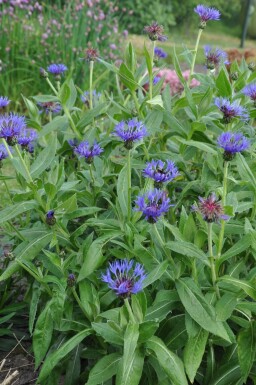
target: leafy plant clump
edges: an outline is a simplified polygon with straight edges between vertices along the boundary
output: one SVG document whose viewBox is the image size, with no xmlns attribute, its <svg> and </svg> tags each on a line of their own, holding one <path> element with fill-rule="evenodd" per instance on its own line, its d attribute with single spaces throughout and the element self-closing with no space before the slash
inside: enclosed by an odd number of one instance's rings
<svg viewBox="0 0 256 385">
<path fill-rule="evenodd" d="M 115 65 L 102 58 L 96 48 L 90 45 L 85 52 L 89 88 L 85 91 L 76 86 L 69 73 L 69 62 L 51 63 L 41 71 L 41 81 L 49 88 L 47 93 L 23 99 L 27 110 L 27 117 L 12 113 L 12 104 L 5 95 L 0 98 L 1 175 L 7 203 L 0 212 L 0 224 L 5 234 L 3 240 L 8 246 L 8 257 L 1 266 L 0 285 L 10 291 L 10 280 L 24 279 L 26 290 L 23 300 L 29 307 L 28 331 L 32 335 L 35 365 L 40 371 L 38 382 L 42 385 L 56 384 L 63 375 L 67 384 L 168 385 L 210 385 L 253 384 L 255 380 L 255 241 L 256 188 L 255 171 L 255 136 L 254 125 L 256 92 L 255 73 L 245 62 L 229 64 L 229 73 L 225 65 L 226 55 L 220 50 L 205 49 L 206 71 L 200 74 L 193 72 L 201 35 L 209 23 L 217 23 L 221 16 L 217 9 L 199 5 L 195 9 L 199 26 L 195 50 L 185 53 L 190 70 L 184 78 L 174 49 L 173 58 L 176 73 L 182 86 L 173 91 L 163 75 L 165 55 L 156 49 L 156 43 L 167 38 L 161 25 L 156 22 L 144 27 L 149 39 L 145 43 L 143 60 L 138 63 L 132 44 L 127 45 L 122 63 Z M 114 89 L 101 92 L 96 88 L 95 68 L 99 71 L 109 71 L 116 84 Z"/>
</svg>

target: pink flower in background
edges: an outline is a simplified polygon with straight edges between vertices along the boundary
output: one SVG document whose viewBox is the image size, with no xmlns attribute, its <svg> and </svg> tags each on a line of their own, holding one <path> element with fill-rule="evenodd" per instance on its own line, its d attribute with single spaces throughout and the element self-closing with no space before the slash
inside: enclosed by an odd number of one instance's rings
<svg viewBox="0 0 256 385">
<path fill-rule="evenodd" d="M 171 95 L 173 95 L 178 94 L 182 92 L 184 88 L 177 75 L 175 71 L 176 70 L 166 69 L 162 69 L 164 70 L 160 70 L 157 74 L 157 76 L 164 79 L 163 85 L 162 89 L 164 89 L 169 83 Z M 200 85 L 199 81 L 195 79 L 192 79 L 190 86 L 192 88 L 193 88 Z M 188 80 L 190 71 L 188 70 L 187 70 L 183 72 L 183 76 L 185 80 Z"/>
</svg>

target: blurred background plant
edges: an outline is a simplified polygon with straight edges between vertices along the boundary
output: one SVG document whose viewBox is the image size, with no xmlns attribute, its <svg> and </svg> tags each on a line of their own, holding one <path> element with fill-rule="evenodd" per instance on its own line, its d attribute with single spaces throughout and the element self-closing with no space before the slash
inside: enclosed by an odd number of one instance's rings
<svg viewBox="0 0 256 385">
<path fill-rule="evenodd" d="M 120 32 L 117 14 L 119 7 L 109 0 L 89 0 L 85 1 L 75 0 L 66 2 L 59 0 L 55 1 L 39 2 L 32 0 L 1 0 L 0 5 L 0 22 L 2 27 L 0 31 L 1 45 L 0 51 L 1 59 L 1 70 L 0 87 L 2 94 L 8 95 L 11 99 L 16 100 L 20 97 L 21 92 L 29 94 L 36 93 L 39 89 L 43 92 L 47 91 L 42 88 L 42 83 L 39 79 L 39 71 L 40 67 L 46 68 L 50 63 L 65 63 L 71 72 L 76 65 L 76 79 L 81 87 L 86 87 L 86 76 L 84 76 L 85 67 L 83 59 L 85 49 L 90 45 L 99 49 L 101 57 L 107 60 L 115 60 L 121 57 L 121 46 L 123 38 L 127 36 L 127 31 Z M 81 79 L 85 79 L 85 85 Z"/>
</svg>

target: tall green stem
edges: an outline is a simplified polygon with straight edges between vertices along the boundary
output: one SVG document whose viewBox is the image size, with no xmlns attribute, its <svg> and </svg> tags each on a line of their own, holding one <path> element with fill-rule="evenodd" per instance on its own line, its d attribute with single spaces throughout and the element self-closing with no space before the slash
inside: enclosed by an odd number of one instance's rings
<svg viewBox="0 0 256 385">
<path fill-rule="evenodd" d="M 128 191 L 128 196 L 127 207 L 128 205 L 127 212 L 127 216 L 128 222 L 130 221 L 131 217 L 131 150 L 128 150 L 127 159 L 127 173 Z"/>
<path fill-rule="evenodd" d="M 90 67 L 88 68 L 90 68 L 89 72 L 90 70 L 89 81 L 89 105 L 90 109 L 93 109 L 93 89 L 92 85 L 93 81 L 93 75 L 94 61 L 90 61 Z"/>
<path fill-rule="evenodd" d="M 129 315 L 129 317 L 132 323 L 136 323 L 136 322 L 132 309 L 130 305 L 128 297 L 127 299 L 126 297 L 124 301 Z"/>
<path fill-rule="evenodd" d="M 220 298 L 220 295 L 219 290 L 216 284 L 217 277 L 216 273 L 215 260 L 213 255 L 212 242 L 212 223 L 208 223 L 208 250 L 210 262 L 211 269 L 212 283 L 216 292 L 218 298 Z"/>
<path fill-rule="evenodd" d="M 188 87 L 190 86 L 193 74 L 194 74 L 194 70 L 196 58 L 198 50 L 200 40 L 203 29 L 199 28 L 197 39 L 196 41 L 194 53 L 191 66 L 190 73 L 188 81 Z"/>
<path fill-rule="evenodd" d="M 51 82 L 47 76 L 46 80 L 52 90 L 56 96 L 58 96 L 58 92 Z"/>
<path fill-rule="evenodd" d="M 70 125 L 73 131 L 80 140 L 82 139 L 82 136 L 76 127 L 76 126 L 70 113 L 67 107 L 65 106 L 63 106 L 63 109 L 65 113 L 68 118 Z"/>
<path fill-rule="evenodd" d="M 153 97 L 153 72 L 154 60 L 154 56 L 155 46 L 156 42 L 154 40 L 152 43 L 152 70 L 150 75 L 149 73 L 149 99 L 151 100 Z"/>
<path fill-rule="evenodd" d="M 3 137 L 2 139 L 3 143 L 5 147 L 10 158 L 11 159 L 13 159 L 13 156 L 7 143 L 5 139 Z"/>
<path fill-rule="evenodd" d="M 228 171 L 229 162 L 225 160 L 224 165 L 223 186 L 223 188 L 222 203 L 223 209 L 226 204 L 227 187 Z M 218 253 L 217 257 L 220 258 L 222 249 L 224 236 L 225 226 L 225 220 L 221 220 L 221 228 L 219 236 Z"/>
</svg>

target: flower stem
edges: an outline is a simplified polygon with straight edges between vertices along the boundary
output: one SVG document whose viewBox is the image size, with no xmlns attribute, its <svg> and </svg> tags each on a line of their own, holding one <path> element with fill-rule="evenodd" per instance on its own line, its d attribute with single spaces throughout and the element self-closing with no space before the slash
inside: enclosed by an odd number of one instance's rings
<svg viewBox="0 0 256 385">
<path fill-rule="evenodd" d="M 129 316 L 130 319 L 132 323 L 136 323 L 136 322 L 132 309 L 130 305 L 129 300 L 130 299 L 126 298 L 124 300 Z"/>
<path fill-rule="evenodd" d="M 213 255 L 212 242 L 212 223 L 208 223 L 208 248 L 210 263 L 211 269 L 212 283 L 216 292 L 217 297 L 220 298 L 220 295 L 218 287 L 216 284 L 217 277 L 216 273 L 215 260 Z"/>
<path fill-rule="evenodd" d="M 7 151 L 10 158 L 11 159 L 13 159 L 13 156 L 7 143 L 5 139 L 3 137 L 2 139 L 3 143 Z"/>
<path fill-rule="evenodd" d="M 127 196 L 128 194 L 127 205 L 127 216 L 128 222 L 130 221 L 131 217 L 131 150 L 128 150 L 127 159 L 127 175 L 128 189 Z"/>
<path fill-rule="evenodd" d="M 87 312 L 84 308 L 82 303 L 74 287 L 71 288 L 71 289 L 75 299 L 76 299 L 78 305 L 85 316 L 89 321 L 90 319 L 90 318 Z"/>
<path fill-rule="evenodd" d="M 223 188 L 222 203 L 223 209 L 226 204 L 227 186 L 228 170 L 229 162 L 225 160 L 224 165 L 223 186 Z M 225 220 L 221 220 L 221 228 L 219 236 L 218 252 L 217 257 L 219 258 L 221 254 L 223 243 L 225 227 Z"/>
<path fill-rule="evenodd" d="M 152 68 L 151 73 L 149 77 L 149 99 L 151 100 L 153 97 L 153 72 L 154 60 L 154 56 L 155 46 L 156 42 L 154 40 L 152 43 L 152 59 L 151 64 L 152 62 Z"/>
<path fill-rule="evenodd" d="M 93 109 L 93 90 L 92 86 L 93 80 L 93 75 L 94 61 L 91 60 L 90 63 L 89 72 L 90 70 L 89 81 L 89 105 L 90 109 Z"/>
<path fill-rule="evenodd" d="M 46 80 L 52 90 L 56 96 L 58 96 L 58 92 L 51 82 L 47 76 Z"/>
<path fill-rule="evenodd" d="M 197 40 L 196 41 L 194 53 L 192 61 L 190 73 L 188 81 L 188 87 L 190 86 L 193 74 L 194 74 L 194 70 L 196 58 L 198 49 L 201 36 L 203 29 L 200 28 L 198 32 Z"/>
<path fill-rule="evenodd" d="M 73 131 L 81 141 L 82 137 L 82 136 L 76 127 L 76 126 L 70 113 L 67 107 L 65 106 L 63 106 L 64 113 L 65 113 L 68 118 L 68 119 L 70 123 L 70 125 Z"/>
</svg>

